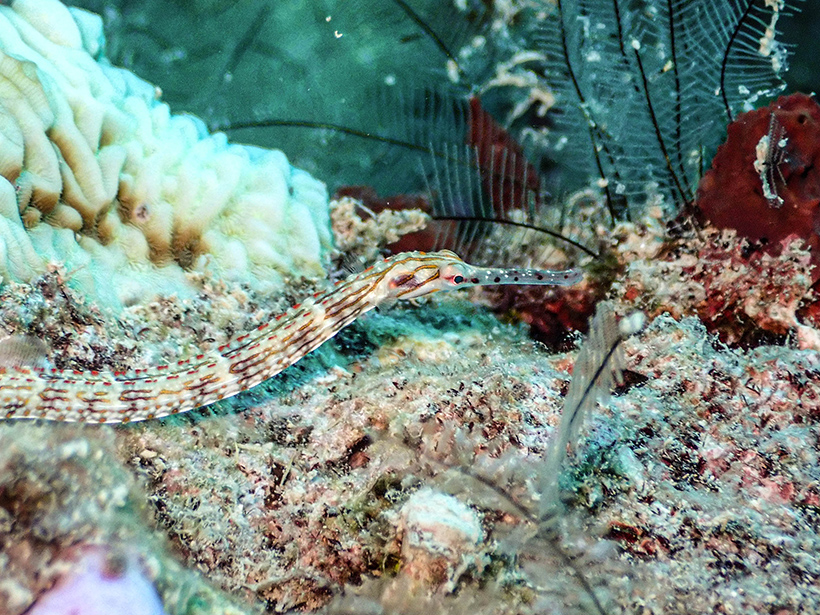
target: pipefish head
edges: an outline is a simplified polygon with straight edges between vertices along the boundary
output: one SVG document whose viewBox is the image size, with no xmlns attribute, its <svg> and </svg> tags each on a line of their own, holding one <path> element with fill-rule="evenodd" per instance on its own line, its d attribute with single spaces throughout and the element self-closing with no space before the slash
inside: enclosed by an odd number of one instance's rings
<svg viewBox="0 0 820 615">
<path fill-rule="evenodd" d="M 432 253 L 412 252 L 398 255 L 387 261 L 383 279 L 386 286 L 386 297 L 396 299 L 410 299 L 440 291 L 480 285 L 573 285 L 582 279 L 582 272 L 574 269 L 557 271 L 532 269 L 513 269 L 476 267 L 465 262 L 452 252 L 446 250 Z"/>
</svg>

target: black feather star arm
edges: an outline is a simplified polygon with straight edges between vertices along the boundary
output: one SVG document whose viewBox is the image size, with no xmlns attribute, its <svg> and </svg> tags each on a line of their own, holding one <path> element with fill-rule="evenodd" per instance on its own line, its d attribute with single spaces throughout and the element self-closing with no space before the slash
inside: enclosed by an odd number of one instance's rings
<svg viewBox="0 0 820 615">
<path fill-rule="evenodd" d="M 433 229 L 436 235 L 433 249 L 450 249 L 477 263 L 487 266 L 500 262 L 513 263 L 518 266 L 532 266 L 548 262 L 550 252 L 558 247 L 566 254 L 598 258 L 598 253 L 557 228 L 550 226 L 544 221 L 545 199 L 538 186 L 526 181 L 526 170 L 531 168 L 523 154 L 506 149 L 488 149 L 492 153 L 482 161 L 481 146 L 443 144 L 431 149 L 428 159 L 420 162 L 421 172 L 425 175 Z"/>
<path fill-rule="evenodd" d="M 774 96 L 784 87 L 781 76 L 787 65 L 788 48 L 776 40 L 778 19 L 795 8 L 780 0 L 640 0 L 558 0 L 545 4 L 537 19 L 532 44 L 544 57 L 542 78 L 557 97 L 548 142 L 549 155 L 569 170 L 564 173 L 565 185 L 576 188 L 596 177 L 614 216 L 640 213 L 654 195 L 661 195 L 667 213 L 674 213 L 680 204 L 692 202 L 703 169 L 722 137 L 726 123 L 759 100 Z"/>
<path fill-rule="evenodd" d="M 356 0 L 334 14 L 334 23 L 345 24 L 357 8 L 374 21 L 385 20 L 409 39 L 414 29 L 417 36 L 426 39 L 432 62 L 427 68 L 414 66 L 414 74 L 404 74 L 392 82 L 364 81 L 360 105 L 338 105 L 330 111 L 321 103 L 298 105 L 298 115 L 277 115 L 233 122 L 220 128 L 231 131 L 251 129 L 300 129 L 312 134 L 311 139 L 321 135 L 337 150 L 365 152 L 350 158 L 368 160 L 365 173 L 356 176 L 356 183 L 366 183 L 376 194 L 413 194 L 425 188 L 433 222 L 428 234 L 436 237 L 433 245 L 403 246 L 408 249 L 451 249 L 483 265 L 494 265 L 501 261 L 518 267 L 539 265 L 538 244 L 566 249 L 571 254 L 598 255 L 595 251 L 561 232 L 565 219 L 555 213 L 555 205 L 546 206 L 537 164 L 530 163 L 522 147 L 484 108 L 459 61 L 465 48 L 472 48 L 471 42 L 486 35 L 491 11 L 480 2 L 458 4 L 445 1 L 441 6 L 403 0 L 380 3 L 373 0 Z M 430 79 L 431 65 L 438 66 L 439 81 Z M 347 187 L 343 178 L 335 187 Z"/>
</svg>

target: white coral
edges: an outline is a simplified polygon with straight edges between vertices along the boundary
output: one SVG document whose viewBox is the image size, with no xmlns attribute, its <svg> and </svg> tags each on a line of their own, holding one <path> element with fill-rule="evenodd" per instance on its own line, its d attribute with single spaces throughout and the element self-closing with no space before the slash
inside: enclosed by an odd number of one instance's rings
<svg viewBox="0 0 820 615">
<path fill-rule="evenodd" d="M 114 308 L 161 293 L 186 293 L 185 270 L 210 270 L 228 279 L 276 287 L 286 275 L 318 275 L 322 273 L 321 254 L 331 243 L 325 186 L 304 172 L 292 167 L 282 152 L 230 144 L 223 134 L 208 134 L 203 123 L 192 116 L 171 114 L 168 106 L 158 101 L 158 89 L 127 71 L 110 66 L 105 59 L 101 19 L 85 11 L 67 8 L 56 0 L 18 0 L 0 10 L 0 276 L 24 282 L 45 271 L 51 261 L 61 264 L 71 273 L 71 282 L 100 303 Z"/>
</svg>

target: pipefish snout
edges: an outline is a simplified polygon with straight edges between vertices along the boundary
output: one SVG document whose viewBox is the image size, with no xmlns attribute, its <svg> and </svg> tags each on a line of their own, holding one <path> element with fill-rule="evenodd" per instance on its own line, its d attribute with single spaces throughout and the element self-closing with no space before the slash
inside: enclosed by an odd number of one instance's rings
<svg viewBox="0 0 820 615">
<path fill-rule="evenodd" d="M 582 278 L 581 271 L 522 270 L 483 268 L 467 264 L 451 251 L 430 253 L 414 252 L 400 253 L 339 282 L 331 289 L 295 305 L 284 313 L 208 353 L 199 354 L 167 365 L 125 372 L 103 372 L 48 369 L 23 365 L 0 366 L 0 416 L 9 419 L 42 419 L 58 421 L 101 423 L 122 423 L 146 420 L 189 411 L 238 394 L 276 375 L 318 347 L 360 316 L 381 304 L 424 296 L 439 291 L 479 285 L 528 284 L 543 285 L 573 285 Z M 9 340 L 19 345 L 19 336 Z"/>
</svg>

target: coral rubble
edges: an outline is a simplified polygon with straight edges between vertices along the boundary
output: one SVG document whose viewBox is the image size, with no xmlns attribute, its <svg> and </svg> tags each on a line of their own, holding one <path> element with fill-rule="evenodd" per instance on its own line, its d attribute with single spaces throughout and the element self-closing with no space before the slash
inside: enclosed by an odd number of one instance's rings
<svg viewBox="0 0 820 615">
<path fill-rule="evenodd" d="M 400 511 L 403 536 L 402 543 L 403 573 L 417 578 L 428 586 L 440 584 L 446 581 L 450 591 L 454 589 L 459 576 L 471 565 L 481 562 L 477 552 L 484 536 L 480 521 L 474 510 L 452 496 L 427 489 L 422 489 L 413 494 Z"/>
<path fill-rule="evenodd" d="M 806 348 L 818 348 L 816 336 L 808 325 L 797 318 L 800 311 L 816 304 L 811 275 L 811 254 L 797 238 L 782 243 L 779 255 L 752 250 L 747 239 L 739 238 L 734 231 L 707 228 L 698 236 L 657 245 L 657 254 L 649 258 L 635 258 L 626 241 L 620 246 L 621 256 L 626 264 L 625 273 L 615 284 L 615 292 L 653 317 L 666 312 L 676 317 L 697 315 L 708 331 L 717 334 L 723 342 L 733 345 L 757 343 L 791 334 Z"/>
</svg>

